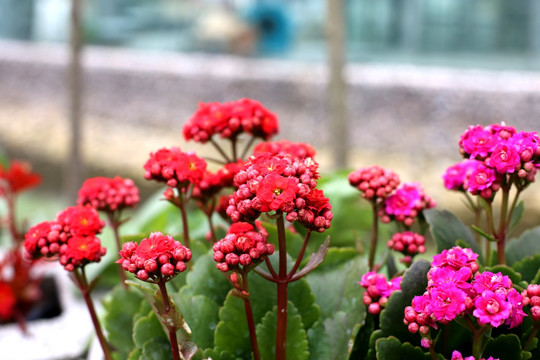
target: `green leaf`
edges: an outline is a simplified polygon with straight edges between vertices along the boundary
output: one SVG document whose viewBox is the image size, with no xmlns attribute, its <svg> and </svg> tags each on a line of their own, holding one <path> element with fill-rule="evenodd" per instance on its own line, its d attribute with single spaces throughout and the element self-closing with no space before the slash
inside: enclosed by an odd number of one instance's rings
<svg viewBox="0 0 540 360">
<path fill-rule="evenodd" d="M 506 258 L 507 264 L 512 265 L 516 262 L 526 257 L 531 255 L 540 253 L 540 225 L 524 232 L 516 239 L 512 239 L 507 243 L 506 248 Z"/>
<path fill-rule="evenodd" d="M 376 344 L 377 340 L 385 337 L 383 331 L 379 329 L 380 330 L 376 330 L 371 334 L 369 342 L 369 349 L 367 355 L 366 360 L 376 360 Z"/>
<path fill-rule="evenodd" d="M 141 353 L 142 349 L 138 348 L 136 348 L 130 353 L 127 359 L 130 360 L 140 360 L 141 358 Z"/>
<path fill-rule="evenodd" d="M 533 281 L 537 275 L 540 276 L 540 254 L 535 254 L 534 256 L 530 256 L 523 259 L 514 263 L 512 268 L 521 274 L 522 279 L 529 283 L 533 283 Z"/>
<path fill-rule="evenodd" d="M 357 333 L 353 346 L 351 354 L 349 359 L 365 359 L 369 350 L 370 338 L 372 334 L 375 329 L 375 325 L 374 316 L 367 313 L 364 324 L 362 325 Z"/>
<path fill-rule="evenodd" d="M 312 272 L 314 273 L 319 272 L 323 272 L 328 271 L 344 264 L 352 260 L 358 256 L 358 252 L 353 248 L 341 248 L 331 247 L 328 251 L 323 262 Z"/>
<path fill-rule="evenodd" d="M 482 229 L 476 226 L 477 225 L 472 225 L 472 229 L 476 232 L 482 236 L 486 239 L 490 241 L 496 241 L 496 239 L 491 235 L 486 232 Z"/>
<path fill-rule="evenodd" d="M 395 291 L 390 297 L 385 307 L 380 314 L 380 327 L 383 332 L 384 336 L 395 336 L 404 342 L 419 343 L 419 338 L 418 334 L 413 334 L 409 332 L 407 326 L 403 324 L 404 312 L 404 308 L 411 305 L 411 299 L 401 291 Z"/>
<path fill-rule="evenodd" d="M 489 340 L 483 353 L 484 358 L 492 357 L 507 360 L 522 360 L 522 350 L 520 342 L 518 337 L 514 334 L 508 334 L 506 335 L 499 335 L 498 337 L 489 339 Z"/>
<path fill-rule="evenodd" d="M 510 221 L 508 230 L 509 234 L 519 223 L 524 213 L 525 208 L 524 206 L 524 202 L 525 201 L 521 200 L 514 209 Z"/>
<path fill-rule="evenodd" d="M 285 233 L 287 245 L 287 253 L 293 258 L 297 258 L 304 241 L 304 237 L 298 233 L 292 231 L 288 229 L 285 229 Z M 263 224 L 268 233 L 267 241 L 275 245 L 276 249 L 279 249 L 278 244 L 277 225 L 264 222 L 261 224 Z M 315 242 L 310 240 L 308 244 L 312 244 Z M 309 249 L 306 254 L 310 253 Z"/>
<path fill-rule="evenodd" d="M 160 360 L 173 359 L 170 344 L 167 338 L 156 337 L 158 338 L 152 338 L 144 343 L 141 350 L 141 360 Z"/>
<path fill-rule="evenodd" d="M 428 282 L 427 278 L 427 274 L 431 266 L 431 264 L 427 260 L 421 259 L 412 264 L 410 268 L 404 273 L 401 283 L 401 290 L 403 293 L 407 302 L 410 302 L 413 298 L 415 296 L 423 294 L 426 291 Z"/>
<path fill-rule="evenodd" d="M 218 314 L 219 310 L 218 304 L 203 295 L 188 296 L 190 295 L 182 296 L 182 292 L 173 296 L 175 302 L 183 315 L 185 320 L 192 331 L 191 341 L 197 344 L 199 348 L 206 349 L 212 347 L 214 344 L 214 335 L 215 329 L 219 320 Z"/>
<path fill-rule="evenodd" d="M 430 230 L 437 246 L 437 252 L 439 253 L 446 249 L 449 249 L 455 246 L 457 240 L 461 240 L 467 243 L 472 250 L 479 255 L 480 262 L 482 262 L 482 255 L 477 243 L 471 230 L 459 219 L 452 213 L 446 210 L 428 209 L 423 212 L 426 218 L 426 220 L 430 225 Z"/>
<path fill-rule="evenodd" d="M 236 357 L 225 351 L 215 348 L 213 349 L 208 349 L 204 351 L 204 359 L 221 360 L 234 360 L 241 359 Z"/>
<path fill-rule="evenodd" d="M 251 357 L 251 347 L 249 331 L 244 307 L 243 300 L 237 297 L 232 295 L 232 290 L 227 297 L 223 306 L 219 312 L 219 317 L 220 321 L 216 328 L 214 336 L 214 342 L 215 346 L 232 354 L 235 356 L 246 359 Z"/>
<path fill-rule="evenodd" d="M 380 360 L 401 360 L 419 359 L 431 360 L 429 353 L 424 352 L 420 347 L 415 347 L 409 343 L 402 344 L 397 338 L 393 337 L 379 339 L 376 343 L 377 359 Z"/>
<path fill-rule="evenodd" d="M 286 350 L 287 358 L 291 359 L 300 360 L 309 359 L 307 334 L 302 323 L 302 319 L 293 303 L 289 301 L 287 311 L 287 327 L 286 340 L 287 338 Z M 257 325 L 256 330 L 261 356 L 261 360 L 270 360 L 276 357 L 275 351 L 277 316 L 277 306 L 263 317 L 262 322 Z"/>
<path fill-rule="evenodd" d="M 135 323 L 133 329 L 133 338 L 134 342 L 137 347 L 142 348 L 145 343 L 150 339 L 157 338 L 164 338 L 168 345 L 168 338 L 165 334 L 161 325 L 158 319 L 152 310 L 147 316 L 140 317 Z"/>
<path fill-rule="evenodd" d="M 331 345 L 330 337 L 328 335 L 322 322 L 319 321 L 307 331 L 309 350 L 310 355 L 309 358 L 311 360 L 328 360 L 332 359 L 332 353 L 336 351 Z"/>
<path fill-rule="evenodd" d="M 120 284 L 104 299 L 103 304 L 106 313 L 103 319 L 103 324 L 108 334 L 108 339 L 114 347 L 116 351 L 120 353 L 122 358 L 127 358 L 128 354 L 132 351 L 134 344 L 131 331 L 125 331 L 133 328 L 133 314 L 139 310 L 142 301 L 144 300 L 140 292 L 130 289 L 126 289 Z"/>
</svg>

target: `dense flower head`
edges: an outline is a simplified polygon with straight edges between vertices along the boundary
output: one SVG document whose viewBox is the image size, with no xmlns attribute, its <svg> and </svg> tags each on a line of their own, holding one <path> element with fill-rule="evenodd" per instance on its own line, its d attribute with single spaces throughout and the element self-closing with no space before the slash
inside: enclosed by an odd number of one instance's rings
<svg viewBox="0 0 540 360">
<path fill-rule="evenodd" d="M 131 179 L 127 179 L 117 176 L 113 178 L 101 177 L 88 178 L 84 181 L 78 193 L 77 204 L 82 205 L 89 204 L 99 211 L 112 212 L 119 211 L 125 208 L 131 207 L 135 207 L 139 200 L 139 190 Z"/>
<path fill-rule="evenodd" d="M 199 107 L 188 121 L 183 125 L 183 135 L 186 140 L 193 140 L 197 142 L 204 143 L 210 140 L 213 135 L 218 134 L 222 138 L 234 139 L 239 135 L 244 132 L 256 137 L 268 140 L 279 131 L 279 125 L 276 115 L 271 112 L 263 106 L 260 102 L 250 99 L 245 98 L 235 101 L 221 103 L 217 102 L 209 103 L 199 103 Z"/>
<path fill-rule="evenodd" d="M 524 305 L 530 306 L 530 310 L 531 318 L 536 322 L 540 321 L 540 284 L 531 284 L 521 293 L 522 297 L 523 306 Z"/>
<path fill-rule="evenodd" d="M 167 281 L 171 279 L 181 272 L 185 271 L 187 268 L 186 262 L 190 260 L 192 256 L 191 250 L 182 245 L 180 241 L 175 240 L 172 236 L 163 234 L 159 232 L 154 232 L 147 238 L 142 239 L 140 243 L 132 242 L 128 242 L 124 243 L 120 252 L 120 259 L 115 262 L 120 263 L 123 269 L 132 273 L 140 280 L 148 282 L 157 283 L 161 281 Z"/>
<path fill-rule="evenodd" d="M 101 232 L 106 223 L 100 218 L 96 209 L 89 205 L 77 205 L 65 209 L 58 213 L 54 221 L 45 221 L 32 226 L 25 235 L 24 247 L 26 256 L 30 259 L 37 259 L 43 257 L 50 259 L 58 259 L 67 271 L 73 271 L 76 267 L 81 267 L 91 262 L 99 262 L 106 251 L 96 236 Z"/>
<path fill-rule="evenodd" d="M 309 144 L 300 142 L 296 143 L 283 139 L 282 140 L 271 142 L 262 142 L 255 146 L 252 154 L 266 153 L 264 152 L 270 153 L 273 155 L 290 156 L 294 159 L 298 160 L 302 160 L 307 158 L 311 158 L 315 157 L 316 153 L 315 149 Z"/>
<path fill-rule="evenodd" d="M 3 170 L 2 164 L 0 164 L 0 196 L 7 194 L 15 194 L 27 189 L 33 188 L 41 183 L 41 175 L 32 172 L 31 167 L 29 163 L 13 160 L 10 164 L 9 168 Z"/>
<path fill-rule="evenodd" d="M 192 152 L 183 152 L 177 147 L 165 148 L 160 149 L 154 153 L 150 153 L 150 159 L 145 163 L 144 168 L 145 172 L 144 177 L 148 180 L 154 180 L 165 183 L 172 188 L 182 188 L 192 184 L 198 184 L 204 177 L 207 165 L 205 160 L 199 157 Z"/>
<path fill-rule="evenodd" d="M 321 191 L 316 189 L 318 174 L 318 164 L 310 158 L 302 160 L 295 160 L 288 156 L 273 155 L 269 153 L 262 153 L 252 156 L 241 171 L 235 176 L 234 181 L 237 188 L 230 199 L 227 211 L 233 222 L 255 220 L 264 212 L 281 212 L 286 214 L 286 219 L 290 222 L 298 221 L 308 228 L 323 231 L 329 227 L 332 216 L 330 204 Z"/>
<path fill-rule="evenodd" d="M 384 199 L 394 192 L 400 183 L 398 175 L 391 170 L 383 168 L 377 165 L 367 167 L 358 169 L 352 172 L 348 175 L 348 179 L 351 186 L 355 187 L 362 192 L 362 197 L 369 200 Z"/>
<path fill-rule="evenodd" d="M 378 314 L 386 304 L 389 298 L 393 292 L 401 290 L 400 288 L 402 277 L 398 277 L 388 280 L 384 274 L 379 274 L 374 271 L 371 271 L 363 275 L 359 284 L 366 290 L 363 296 L 363 303 L 368 306 L 368 312 L 372 314 Z"/>
<path fill-rule="evenodd" d="M 209 201 L 224 188 L 222 178 L 219 173 L 213 173 L 209 171 L 205 171 L 204 176 L 200 182 L 193 186 L 192 194 L 192 198 L 197 199 L 200 203 L 205 204 Z"/>
<path fill-rule="evenodd" d="M 395 233 L 392 237 L 387 243 L 387 247 L 395 251 L 400 252 L 406 256 L 399 261 L 409 265 L 410 265 L 414 256 L 419 253 L 424 253 L 426 250 L 425 243 L 425 239 L 422 235 L 408 231 L 404 231 L 406 232 Z"/>
<path fill-rule="evenodd" d="M 451 359 L 449 360 L 475 360 L 474 356 L 470 356 L 464 357 L 463 356 L 459 351 L 455 350 L 452 353 Z M 482 358 L 479 360 L 499 360 L 498 358 L 496 359 L 490 356 L 489 358 Z"/>
<path fill-rule="evenodd" d="M 448 168 L 443 176 L 444 185 L 447 189 L 457 191 L 467 191 L 468 188 L 469 178 L 472 172 L 476 170 L 476 167 L 482 163 L 481 161 L 465 159 L 461 162 L 457 163 L 453 165 Z"/>
<path fill-rule="evenodd" d="M 406 225 L 407 226 L 411 226 L 418 215 L 423 210 L 435 207 L 436 205 L 435 201 L 429 196 L 425 192 L 422 186 L 417 183 L 404 183 L 392 194 L 384 200 L 384 205 L 380 211 L 381 220 L 384 222 L 388 222 L 393 219 Z"/>
<path fill-rule="evenodd" d="M 263 261 L 265 257 L 274 253 L 275 249 L 274 245 L 267 243 L 267 231 L 259 225 L 257 231 L 251 224 L 244 222 L 238 222 L 231 225 L 226 236 L 213 245 L 214 256 L 213 257 L 216 262 L 216 266 L 221 272 L 234 271 L 242 271 L 253 267 Z"/>
<path fill-rule="evenodd" d="M 411 332 L 417 332 L 422 325 L 437 328 L 437 323 L 446 324 L 459 317 L 472 315 L 480 326 L 498 327 L 504 324 L 512 328 L 520 325 L 526 315 L 522 307 L 528 303 L 527 297 L 514 289 L 511 279 L 502 273 L 478 272 L 477 255 L 469 249 L 455 247 L 435 256 L 427 275 L 428 281 L 428 286 L 424 294 L 413 298 L 411 305 L 406 308 L 404 314 L 404 322 Z"/>
</svg>

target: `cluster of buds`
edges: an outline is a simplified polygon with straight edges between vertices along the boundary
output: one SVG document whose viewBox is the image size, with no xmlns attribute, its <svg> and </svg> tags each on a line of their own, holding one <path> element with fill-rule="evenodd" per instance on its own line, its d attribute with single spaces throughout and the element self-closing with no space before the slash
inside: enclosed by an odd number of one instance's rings
<svg viewBox="0 0 540 360">
<path fill-rule="evenodd" d="M 203 179 L 207 165 L 205 160 L 199 157 L 192 152 L 182 152 L 178 147 L 173 147 L 169 149 L 163 148 L 150 155 L 150 159 L 145 163 L 144 168 L 145 172 L 144 177 L 148 180 L 153 180 L 166 183 L 169 188 L 184 188 L 191 184 L 197 184 Z"/>
<path fill-rule="evenodd" d="M 362 192 L 362 197 L 368 200 L 375 201 L 378 199 L 384 199 L 396 190 L 400 182 L 399 176 L 391 170 L 383 168 L 377 165 L 358 169 L 352 172 L 348 175 L 348 179 L 351 186 L 355 187 Z"/>
<path fill-rule="evenodd" d="M 318 164 L 310 158 L 302 160 L 294 160 L 288 156 L 274 156 L 269 153 L 262 153 L 253 156 L 247 161 L 243 169 L 235 176 L 234 181 L 237 188 L 230 199 L 227 214 L 234 222 L 256 220 L 261 213 L 276 212 L 286 213 L 286 220 L 290 222 L 298 221 L 308 229 L 321 232 L 329 228 L 333 216 L 329 202 L 324 196 L 322 191 L 315 189 L 318 177 Z"/>
<path fill-rule="evenodd" d="M 134 274 L 140 280 L 153 283 L 165 282 L 171 279 L 181 272 L 185 271 L 187 267 L 186 262 L 190 260 L 192 256 L 191 250 L 184 246 L 169 235 L 164 235 L 158 231 L 150 234 L 149 238 L 145 238 L 138 244 L 135 242 L 128 242 L 124 243 L 120 252 L 120 259 L 115 262 L 120 263 L 124 270 Z"/>
<path fill-rule="evenodd" d="M 463 357 L 463 356 L 459 351 L 455 350 L 452 353 L 451 359 L 449 360 L 475 360 L 474 356 Z M 482 358 L 479 360 L 499 360 L 501 359 L 495 358 L 494 358 L 490 356 L 489 358 Z"/>
<path fill-rule="evenodd" d="M 480 125 L 470 126 L 461 137 L 459 144 L 460 152 L 463 157 L 472 161 L 463 165 L 464 169 L 450 167 L 445 175 L 445 186 L 452 190 L 459 190 L 463 189 L 475 195 L 479 195 L 486 199 L 491 199 L 499 189 L 502 182 L 510 180 L 519 188 L 523 188 L 534 181 L 537 170 L 540 164 L 540 138 L 536 132 L 517 131 L 511 126 L 492 124 L 484 127 Z"/>
<path fill-rule="evenodd" d="M 399 260 L 408 266 L 412 263 L 412 258 L 417 254 L 426 252 L 425 239 L 422 235 L 408 231 L 399 233 L 395 233 L 392 237 L 387 243 L 387 247 L 395 251 L 400 252 L 405 256 Z"/>
<path fill-rule="evenodd" d="M 540 284 L 530 284 L 522 293 L 523 298 L 523 302 L 525 306 L 530 306 L 530 310 L 531 318 L 535 321 L 540 321 Z"/>
<path fill-rule="evenodd" d="M 208 207 L 208 205 L 221 190 L 233 186 L 233 181 L 234 177 L 241 169 L 243 165 L 243 161 L 241 160 L 235 163 L 229 163 L 214 173 L 205 170 L 203 178 L 199 182 L 194 184 L 191 195 L 191 197 L 197 200 L 200 206 L 204 210 Z"/>
<path fill-rule="evenodd" d="M 19 161 L 12 161 L 8 169 L 3 169 L 2 164 L 0 164 L 0 196 L 15 194 L 27 189 L 34 187 L 40 184 L 41 180 L 41 175 L 32 172 L 30 164 Z"/>
<path fill-rule="evenodd" d="M 58 259 L 60 263 L 67 271 L 73 271 L 75 268 L 83 266 L 90 262 L 99 262 L 106 250 L 101 244 L 96 235 L 100 233 L 105 224 L 99 217 L 97 210 L 90 206 L 79 206 L 68 207 L 58 214 L 55 220 L 42 222 L 30 228 L 26 234 L 24 245 L 27 257 L 31 259 L 37 259 L 43 257 L 51 259 Z"/>
<path fill-rule="evenodd" d="M 402 277 L 397 277 L 389 281 L 386 278 L 384 274 L 377 274 L 374 270 L 363 275 L 361 281 L 358 283 L 366 290 L 363 296 L 363 302 L 368 308 L 368 313 L 375 315 L 379 314 L 386 305 L 388 299 L 392 293 L 401 289 L 400 286 Z"/>
<path fill-rule="evenodd" d="M 267 140 L 277 133 L 279 129 L 278 121 L 276 115 L 271 112 L 264 107 L 257 101 L 250 99 L 242 99 L 240 100 L 222 103 L 217 102 L 209 103 L 199 103 L 199 107 L 189 120 L 183 125 L 183 135 L 186 140 L 193 140 L 201 143 L 205 143 L 211 139 L 213 135 L 218 134 L 222 138 L 234 140 L 243 132 Z"/>
<path fill-rule="evenodd" d="M 117 176 L 113 178 L 101 177 L 90 178 L 84 181 L 78 193 L 78 197 L 77 204 L 82 205 L 89 204 L 98 210 L 111 213 L 116 211 L 120 211 L 125 208 L 131 207 L 135 207 L 139 201 L 139 190 L 131 179 L 127 179 Z"/>
<path fill-rule="evenodd" d="M 472 250 L 455 247 L 435 256 L 427 275 L 428 286 L 424 294 L 413 298 L 411 306 L 407 306 L 404 311 L 404 323 L 412 333 L 420 332 L 422 336 L 428 338 L 429 327 L 437 328 L 437 323 L 446 324 L 459 317 L 468 316 L 475 319 L 479 326 L 485 326 L 498 327 L 505 324 L 512 328 L 520 325 L 526 315 L 523 310 L 524 300 L 522 295 L 514 289 L 510 278 L 500 273 L 478 272 L 477 255 Z"/>
<path fill-rule="evenodd" d="M 432 208 L 436 206 L 435 202 L 430 196 L 426 194 L 422 186 L 417 183 L 404 183 L 393 193 L 386 198 L 382 207 L 378 212 L 382 222 L 387 223 L 393 220 L 403 223 L 406 226 L 411 226 L 420 212 L 426 209 Z"/>
<path fill-rule="evenodd" d="M 307 158 L 311 158 L 315 157 L 316 153 L 315 149 L 311 145 L 304 143 L 300 142 L 296 143 L 283 139 L 279 141 L 269 142 L 263 142 L 254 147 L 253 154 L 265 153 L 263 152 L 271 153 L 272 155 L 289 156 L 296 160 L 302 160 Z"/>
<path fill-rule="evenodd" d="M 217 262 L 216 266 L 221 272 L 234 271 L 243 271 L 253 267 L 263 261 L 266 256 L 274 253 L 275 249 L 273 244 L 267 243 L 267 233 L 260 225 L 257 232 L 255 229 L 251 224 L 243 222 L 238 222 L 231 225 L 226 236 L 213 245 L 213 249 L 214 253 L 213 258 Z"/>
</svg>

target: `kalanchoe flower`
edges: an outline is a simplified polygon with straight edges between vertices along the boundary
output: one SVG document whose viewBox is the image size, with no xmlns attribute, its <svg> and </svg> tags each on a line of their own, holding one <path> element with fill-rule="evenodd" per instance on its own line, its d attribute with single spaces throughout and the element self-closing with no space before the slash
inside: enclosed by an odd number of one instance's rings
<svg viewBox="0 0 540 360">
<path fill-rule="evenodd" d="M 456 271 L 463 267 L 468 267 L 471 271 L 472 275 L 478 271 L 479 266 L 477 261 L 478 255 L 468 248 L 462 248 L 457 246 L 448 250 L 444 249 L 441 253 L 434 256 L 431 265 L 438 268 L 447 266 L 451 267 Z M 428 274 L 428 280 L 429 278 L 429 272 Z"/>
<path fill-rule="evenodd" d="M 397 174 L 388 169 L 384 169 L 379 166 L 375 165 L 369 167 L 361 168 L 352 172 L 348 176 L 348 178 L 350 185 L 355 187 L 362 192 L 362 197 L 369 200 L 384 199 L 392 193 L 398 187 L 400 180 Z"/>
<path fill-rule="evenodd" d="M 279 141 L 269 142 L 261 142 L 254 148 L 253 153 L 254 155 L 265 152 L 273 154 L 271 155 L 289 156 L 296 160 L 302 160 L 307 158 L 311 158 L 315 157 L 316 153 L 315 149 L 310 145 L 302 142 L 294 143 L 284 139 Z"/>
<path fill-rule="evenodd" d="M 377 274 L 374 270 L 363 275 L 359 284 L 366 290 L 363 296 L 363 303 L 368 306 L 368 312 L 375 315 L 379 313 L 386 304 L 389 298 L 392 293 L 401 289 L 400 286 L 402 277 L 397 277 L 389 281 L 386 278 L 384 274 Z"/>
<path fill-rule="evenodd" d="M 123 269 L 132 273 L 140 280 L 153 283 L 158 283 L 161 281 L 168 281 L 187 268 L 186 262 L 190 260 L 192 256 L 191 251 L 186 247 L 169 235 L 164 235 L 158 231 L 150 234 L 149 238 L 145 238 L 138 244 L 135 242 L 125 242 L 120 253 L 120 259 L 115 262 L 122 264 Z"/>
<path fill-rule="evenodd" d="M 310 158 L 302 160 L 294 160 L 287 156 L 273 156 L 269 153 L 262 153 L 251 157 L 244 167 L 235 177 L 235 184 L 238 188 L 230 199 L 227 211 L 233 222 L 255 220 L 264 212 L 281 212 L 286 214 L 286 219 L 290 222 L 298 221 L 308 228 L 323 231 L 329 227 L 332 218 L 331 207 L 321 191 L 315 189 L 319 175 L 317 174 L 318 165 Z"/>
<path fill-rule="evenodd" d="M 460 151 L 466 158 L 482 160 L 488 156 L 498 141 L 498 137 L 494 135 L 490 129 L 486 129 L 480 125 L 473 126 L 471 125 L 461 137 L 459 144 L 460 148 Z"/>
<path fill-rule="evenodd" d="M 238 222 L 231 225 L 226 236 L 222 239 L 213 245 L 214 254 L 213 258 L 217 262 L 216 266 L 221 272 L 234 271 L 241 271 L 252 268 L 260 263 L 265 257 L 274 253 L 275 249 L 273 244 L 267 243 L 267 235 L 266 230 L 259 229 L 257 232 L 251 224 L 243 222 Z"/>
<path fill-rule="evenodd" d="M 522 292 L 522 300 L 523 304 L 530 307 L 531 318 L 536 322 L 540 321 L 540 285 L 536 284 L 530 284 L 527 289 Z"/>
<path fill-rule="evenodd" d="M 3 169 L 0 163 L 0 197 L 7 193 L 10 194 L 15 194 L 27 189 L 33 188 L 41 183 L 41 175 L 32 172 L 30 164 L 19 161 L 12 161 L 8 169 Z"/>
<path fill-rule="evenodd" d="M 144 164 L 145 173 L 144 177 L 148 180 L 154 180 L 165 183 L 172 188 L 181 188 L 186 187 L 190 184 L 197 184 L 203 179 L 207 165 L 205 160 L 197 156 L 191 152 L 182 152 L 179 148 L 173 147 L 169 149 L 163 148 L 154 153 L 150 153 L 150 159 Z"/>
<path fill-rule="evenodd" d="M 481 161 L 465 159 L 461 162 L 451 166 L 448 168 L 443 176 L 444 185 L 447 189 L 457 191 L 466 191 L 468 188 L 469 178 L 478 165 L 483 163 Z"/>
<path fill-rule="evenodd" d="M 77 203 L 80 205 L 91 205 L 99 211 L 110 212 L 120 211 L 125 208 L 131 207 L 134 208 L 139 201 L 139 192 L 132 179 L 125 179 L 118 176 L 113 177 L 115 178 L 99 177 L 90 178 L 84 181 L 78 193 L 78 198 Z"/>
<path fill-rule="evenodd" d="M 392 219 L 401 222 L 407 226 L 411 226 L 419 213 L 425 209 L 432 208 L 436 205 L 435 201 L 425 193 L 421 185 L 417 183 L 405 183 L 393 193 L 384 200 L 384 206 L 380 211 L 380 217 L 383 222 L 388 222 Z"/>
<path fill-rule="evenodd" d="M 69 236 L 94 236 L 100 233 L 105 225 L 104 221 L 100 219 L 99 215 L 96 209 L 90 206 L 83 206 L 80 205 L 76 206 L 72 206 L 65 209 L 57 214 L 56 221 L 62 227 L 61 232 L 69 233 Z M 62 237 L 61 233 L 59 237 Z"/>
<path fill-rule="evenodd" d="M 406 256 L 400 260 L 400 262 L 410 265 L 414 256 L 419 253 L 423 253 L 426 251 L 425 244 L 425 239 L 422 235 L 408 231 L 399 233 L 395 233 L 392 237 L 387 243 L 387 247 L 395 251 L 400 252 Z"/>
<path fill-rule="evenodd" d="M 474 356 L 463 357 L 463 356 L 459 351 L 455 350 L 452 352 L 452 356 L 450 360 L 475 360 Z M 499 360 L 498 358 L 496 359 L 490 356 L 490 357 L 486 359 L 484 358 L 479 359 L 481 360 Z"/>
<path fill-rule="evenodd" d="M 106 248 L 102 246 L 99 239 L 93 236 L 72 236 L 67 242 L 67 244 L 63 244 L 60 248 L 60 255 L 59 262 L 68 271 L 73 271 L 75 268 L 80 267 L 92 262 L 99 262 L 106 252 Z"/>
<path fill-rule="evenodd" d="M 474 303 L 475 307 L 473 314 L 478 320 L 479 323 L 483 325 L 489 324 L 494 327 L 498 327 L 509 318 L 512 310 L 512 305 L 506 301 L 506 293 L 496 293 L 486 289 L 481 295 L 476 298 Z"/>
<path fill-rule="evenodd" d="M 242 99 L 236 101 L 221 103 L 216 102 L 212 103 L 199 103 L 199 108 L 186 123 L 183 127 L 183 135 L 186 140 L 193 140 L 201 143 L 205 143 L 211 139 L 213 135 L 218 134 L 223 138 L 236 139 L 241 133 L 245 132 L 254 136 L 267 140 L 277 133 L 279 129 L 278 121 L 276 115 L 265 108 L 257 101 L 249 99 Z"/>
</svg>

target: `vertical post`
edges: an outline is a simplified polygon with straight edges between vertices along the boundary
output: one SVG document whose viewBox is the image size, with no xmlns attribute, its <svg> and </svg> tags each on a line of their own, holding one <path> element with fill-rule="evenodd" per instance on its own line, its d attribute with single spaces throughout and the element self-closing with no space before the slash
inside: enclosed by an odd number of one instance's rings
<svg viewBox="0 0 540 360">
<path fill-rule="evenodd" d="M 65 171 L 65 178 L 67 182 L 65 190 L 67 199 L 71 202 L 75 201 L 77 195 L 77 191 L 82 181 L 82 171 L 83 167 L 81 153 L 81 51 L 82 47 L 81 40 L 81 23 L 80 19 L 81 7 L 81 0 L 71 0 L 70 31 L 69 51 L 70 55 L 68 75 L 68 117 L 70 133 L 69 157 Z"/>
<path fill-rule="evenodd" d="M 407 53 L 414 53 L 420 48 L 420 40 L 422 28 L 422 20 L 421 5 L 418 0 L 405 0 L 404 4 L 402 0 L 400 9 L 402 13 L 401 16 L 401 43 L 403 50 Z"/>
<path fill-rule="evenodd" d="M 329 75 L 328 84 L 328 90 L 329 112 L 331 124 L 331 140 L 333 151 L 333 164 L 335 168 L 342 168 L 347 166 L 348 160 L 348 133 L 346 103 L 346 86 L 343 74 L 345 63 L 345 21 L 343 5 L 344 0 L 327 0 L 327 40 L 328 62 Z"/>
<path fill-rule="evenodd" d="M 540 34 L 540 1 L 536 0 L 530 0 L 529 11 L 529 31 L 528 35 L 529 41 L 529 49 L 531 57 L 533 64 L 536 64 L 539 59 L 540 61 L 540 37 L 537 35 Z"/>
</svg>

